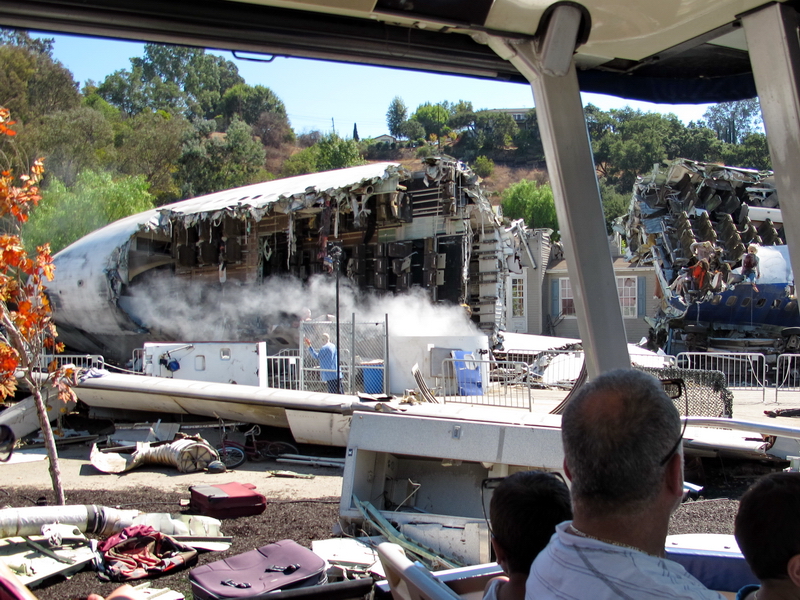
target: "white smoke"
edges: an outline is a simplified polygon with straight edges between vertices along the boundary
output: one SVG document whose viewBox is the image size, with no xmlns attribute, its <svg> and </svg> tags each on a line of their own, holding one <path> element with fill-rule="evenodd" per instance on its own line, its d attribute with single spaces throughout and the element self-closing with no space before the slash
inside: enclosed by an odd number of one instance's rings
<svg viewBox="0 0 800 600">
<path fill-rule="evenodd" d="M 314 276 L 306 284 L 291 276 L 269 278 L 262 284 L 247 284 L 235 281 L 230 276 L 224 284 L 212 280 L 189 282 L 165 274 L 150 276 L 130 289 L 131 295 L 121 303 L 130 316 L 151 334 L 153 340 L 184 341 L 215 341 L 258 340 L 279 328 L 289 328 L 308 313 L 313 320 L 325 320 L 336 314 L 336 282 L 333 276 Z M 343 275 L 339 283 L 339 318 L 342 323 L 351 321 L 353 313 L 357 322 L 384 322 L 387 314 L 391 336 L 475 335 L 480 333 L 469 319 L 463 307 L 432 303 L 423 289 L 418 289 L 399 295 L 378 295 L 355 289 Z"/>
</svg>

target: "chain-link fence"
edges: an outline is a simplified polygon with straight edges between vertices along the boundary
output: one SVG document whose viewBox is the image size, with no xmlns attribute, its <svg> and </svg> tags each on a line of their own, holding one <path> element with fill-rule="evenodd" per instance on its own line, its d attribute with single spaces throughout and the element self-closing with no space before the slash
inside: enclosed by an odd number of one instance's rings
<svg viewBox="0 0 800 600">
<path fill-rule="evenodd" d="M 688 369 L 676 367 L 652 368 L 636 367 L 637 369 L 650 374 L 661 380 L 678 379 L 683 380 L 683 390 L 681 396 L 672 400 L 682 416 L 733 417 L 733 394 L 726 384 L 726 378 L 723 372 L 716 370 Z"/>
<path fill-rule="evenodd" d="M 300 389 L 319 392 L 334 392 L 336 379 L 340 379 L 340 393 L 355 394 L 362 392 L 369 394 L 382 394 L 386 392 L 387 386 L 386 362 L 388 353 L 387 344 L 387 322 L 356 322 L 354 314 L 350 322 L 340 322 L 338 330 L 338 345 L 336 321 L 306 321 L 301 323 L 300 335 L 304 350 L 300 355 Z M 336 377 L 336 356 L 338 352 L 340 378 Z M 326 351 L 322 348 L 330 343 Z M 305 341 L 311 342 L 309 347 Z"/>
</svg>

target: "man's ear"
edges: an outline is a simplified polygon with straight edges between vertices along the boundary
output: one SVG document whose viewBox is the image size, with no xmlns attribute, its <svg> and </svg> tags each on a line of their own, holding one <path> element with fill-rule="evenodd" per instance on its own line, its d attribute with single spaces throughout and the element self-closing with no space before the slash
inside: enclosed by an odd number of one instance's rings
<svg viewBox="0 0 800 600">
<path fill-rule="evenodd" d="M 497 564 L 502 566 L 507 559 L 507 554 L 500 544 L 497 542 L 496 538 L 492 537 L 491 542 L 494 552 Z"/>
<path fill-rule="evenodd" d="M 795 586 L 800 587 L 800 554 L 796 554 L 789 559 L 787 566 L 787 571 L 790 579 Z"/>
<path fill-rule="evenodd" d="M 572 481 L 572 477 L 568 467 L 567 465 L 566 458 L 565 458 L 563 462 L 563 469 L 566 476 L 568 480 Z"/>
<path fill-rule="evenodd" d="M 670 493 L 679 497 L 682 497 L 683 493 L 683 462 L 684 458 L 682 452 L 676 452 L 669 460 L 665 471 L 666 483 Z"/>
</svg>

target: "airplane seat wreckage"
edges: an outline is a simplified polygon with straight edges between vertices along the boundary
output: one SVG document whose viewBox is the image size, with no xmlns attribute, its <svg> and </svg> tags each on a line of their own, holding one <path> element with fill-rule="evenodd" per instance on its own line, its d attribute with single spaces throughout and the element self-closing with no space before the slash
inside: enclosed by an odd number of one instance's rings
<svg viewBox="0 0 800 600">
<path fill-rule="evenodd" d="M 411 173 L 397 163 L 379 163 L 264 182 L 178 202 L 117 221 L 82 238 L 55 256 L 56 276 L 48 290 L 61 340 L 81 352 L 99 352 L 111 360 L 124 361 L 145 341 L 168 341 L 181 338 L 173 314 L 180 309 L 184 321 L 199 323 L 212 312 L 216 327 L 205 334 L 198 325 L 192 339 L 267 339 L 270 353 L 280 351 L 282 339 L 270 339 L 268 333 L 295 315 L 269 313 L 274 308 L 258 302 L 250 309 L 241 300 L 244 293 L 283 285 L 287 277 L 306 282 L 318 274 L 331 273 L 338 259 L 341 277 L 352 287 L 381 294 L 423 289 L 432 303 L 469 304 L 476 325 L 491 337 L 504 327 L 505 274 L 519 270 L 520 244 L 525 242 L 518 226 L 507 231 L 480 188 L 480 180 L 465 164 L 449 158 L 426 158 L 423 171 Z"/>
</svg>

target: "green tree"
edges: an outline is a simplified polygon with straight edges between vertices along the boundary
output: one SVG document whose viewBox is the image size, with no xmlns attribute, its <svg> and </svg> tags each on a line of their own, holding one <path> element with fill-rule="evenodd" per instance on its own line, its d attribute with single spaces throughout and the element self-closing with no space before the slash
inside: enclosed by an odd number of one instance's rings
<svg viewBox="0 0 800 600">
<path fill-rule="evenodd" d="M 420 122 L 413 120 L 407 120 L 400 124 L 398 131 L 398 136 L 414 141 L 419 140 L 425 140 L 425 129 Z"/>
<path fill-rule="evenodd" d="M 722 103 L 710 106 L 703 116 L 708 127 L 716 132 L 719 139 L 725 143 L 734 144 L 741 143 L 748 134 L 755 133 L 762 123 L 760 105 L 758 98 Z"/>
<path fill-rule="evenodd" d="M 141 68 L 135 68 L 131 71 L 118 70 L 107 76 L 96 89 L 96 93 L 107 102 L 118 108 L 127 115 L 135 115 L 147 110 L 154 110 L 148 87 L 143 80 Z M 170 111 L 174 111 L 173 107 L 169 105 L 163 108 Z"/>
<path fill-rule="evenodd" d="M 531 228 L 548 228 L 554 231 L 553 240 L 558 241 L 558 225 L 552 188 L 547 184 L 541 184 L 524 179 L 519 182 L 510 186 L 503 192 L 501 203 L 504 216 L 511 220 L 524 219 L 526 225 Z"/>
<path fill-rule="evenodd" d="M 684 131 L 684 133 L 678 141 L 676 156 L 701 161 L 709 161 L 714 162 L 723 160 L 723 149 L 724 145 L 719 139 L 714 131 L 704 126 L 700 123 L 690 122 Z"/>
<path fill-rule="evenodd" d="M 98 87 L 97 93 L 130 116 L 146 110 L 154 111 L 163 110 L 174 114 L 179 112 L 189 118 L 213 118 L 221 114 L 223 94 L 233 86 L 244 83 L 234 63 L 223 58 L 208 54 L 202 49 L 149 43 L 145 45 L 144 56 L 131 58 L 131 69 L 117 71 L 105 79 Z"/>
<path fill-rule="evenodd" d="M 630 194 L 619 193 L 613 186 L 608 184 L 604 179 L 599 179 L 599 185 L 600 193 L 606 225 L 607 233 L 611 235 L 614 221 L 619 217 L 627 213 L 629 208 Z"/>
<path fill-rule="evenodd" d="M 82 106 L 71 110 L 52 113 L 44 116 L 27 130 L 31 155 L 44 156 L 47 162 L 49 175 L 61 180 L 68 186 L 72 186 L 80 172 L 89 169 L 99 169 L 110 165 L 115 155 L 113 129 L 111 123 L 98 111 L 86 106 Z"/>
<path fill-rule="evenodd" d="M 495 150 L 502 149 L 510 145 L 514 137 L 518 132 L 518 127 L 512 116 L 504 112 L 484 110 L 476 113 L 475 124 L 475 129 L 479 134 L 481 142 L 479 149 L 489 152 Z"/>
<path fill-rule="evenodd" d="M 471 102 L 461 100 L 450 108 L 451 115 L 448 121 L 448 125 L 452 130 L 461 131 L 473 127 L 475 123 L 476 115 Z"/>
<path fill-rule="evenodd" d="M 762 133 L 750 133 L 742 140 L 740 144 L 726 144 L 723 150 L 723 159 L 726 164 L 742 167 L 763 170 L 771 169 L 771 160 L 766 135 Z"/>
<path fill-rule="evenodd" d="M 250 125 L 255 124 L 263 113 L 274 113 L 286 119 L 286 110 L 283 102 L 268 88 L 261 85 L 251 86 L 241 82 L 229 88 L 224 92 L 221 103 L 222 115 L 226 126 L 231 123 L 233 119 L 237 117 Z"/>
<path fill-rule="evenodd" d="M 318 152 L 316 159 L 316 171 L 323 171 L 350 167 L 365 164 L 360 154 L 358 145 L 353 139 L 342 139 L 333 132 L 323 137 L 317 144 Z"/>
<path fill-rule="evenodd" d="M 253 134 L 259 138 L 265 147 L 279 148 L 283 143 L 290 143 L 294 141 L 295 135 L 289 124 L 287 116 L 276 112 L 270 112 L 266 111 L 261 113 L 256 121 L 252 126 Z"/>
<path fill-rule="evenodd" d="M 350 167 L 360 165 L 365 163 L 361 156 L 358 143 L 351 139 L 342 139 L 333 132 L 324 136 L 315 144 L 293 155 L 284 162 L 282 170 L 283 176 L 291 176 Z"/>
<path fill-rule="evenodd" d="M 120 122 L 115 133 L 116 158 L 115 164 L 120 173 L 133 176 L 142 174 L 158 206 L 179 199 L 180 190 L 174 176 L 178 168 L 178 162 L 182 154 L 184 138 L 191 129 L 189 122 L 181 116 L 175 116 L 162 112 L 155 113 L 145 112 Z"/>
<path fill-rule="evenodd" d="M 317 172 L 317 155 L 319 151 L 317 144 L 305 148 L 289 157 L 282 165 L 282 176 L 288 177 Z"/>
<path fill-rule="evenodd" d="M 486 178 L 491 176 L 494 172 L 495 164 L 492 160 L 485 156 L 482 155 L 477 157 L 473 165 L 473 170 L 479 177 Z"/>
<path fill-rule="evenodd" d="M 545 160 L 542 140 L 535 108 L 527 112 L 525 119 L 520 125 L 518 129 L 518 133 L 514 136 L 513 142 L 517 147 L 517 154 L 533 161 L 543 161 Z"/>
<path fill-rule="evenodd" d="M 15 46 L 31 50 L 39 54 L 44 54 L 52 57 L 54 45 L 54 38 L 31 38 L 27 31 L 18 29 L 12 29 L 0 28 L 0 45 L 6 45 Z"/>
<path fill-rule="evenodd" d="M 676 158 L 680 146 L 678 142 L 686 128 L 674 114 L 645 113 L 630 108 L 614 109 L 603 115 L 601 111 L 591 107 L 588 125 L 591 137 L 596 167 L 609 184 L 614 185 L 619 192 L 625 192 L 631 188 L 637 175 L 652 169 L 652 165 L 668 158 Z"/>
<path fill-rule="evenodd" d="M 426 138 L 434 134 L 438 139 L 449 132 L 448 122 L 450 117 L 450 112 L 448 102 L 443 102 L 435 104 L 427 103 L 420 105 L 414 113 L 411 118 L 421 124 L 425 130 Z"/>
<path fill-rule="evenodd" d="M 405 136 L 400 129 L 401 124 L 407 120 L 408 110 L 404 102 L 399 96 L 395 96 L 390 104 L 386 114 L 387 124 L 390 134 L 397 137 L 405 137 Z"/>
<path fill-rule="evenodd" d="M 52 57 L 52 40 L 33 40 L 23 31 L 0 30 L 0 88 L 4 105 L 14 113 L 16 119 L 24 123 L 29 123 L 36 117 L 54 112 L 76 108 L 80 102 L 78 87 L 70 71 Z"/>
<path fill-rule="evenodd" d="M 153 208 L 153 200 L 144 177 L 140 175 L 114 178 L 109 172 L 88 170 L 80 173 L 74 186 L 68 188 L 60 179 L 52 178 L 42 193 L 43 201 L 31 214 L 29 221 L 22 227 L 22 237 L 26 244 L 35 247 L 49 242 L 54 253 L 91 232 L 121 218 Z"/>
<path fill-rule="evenodd" d="M 184 142 L 178 168 L 177 177 L 183 197 L 192 197 L 263 181 L 271 177 L 264 169 L 265 153 L 263 145 L 253 137 L 251 127 L 238 119 L 233 121 L 224 134 L 214 132 L 216 125 L 214 121 L 197 121 Z"/>
</svg>

